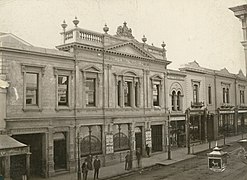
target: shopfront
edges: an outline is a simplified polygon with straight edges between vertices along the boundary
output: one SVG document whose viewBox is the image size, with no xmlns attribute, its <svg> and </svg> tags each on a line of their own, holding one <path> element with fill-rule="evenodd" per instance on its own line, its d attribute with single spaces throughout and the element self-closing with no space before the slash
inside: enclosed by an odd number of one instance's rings
<svg viewBox="0 0 247 180">
<path fill-rule="evenodd" d="M 29 177 L 30 171 L 30 154 L 29 147 L 26 145 L 18 141 L 7 135 L 0 135 L 0 172 L 6 180 L 7 179 L 11 179 L 16 180 L 20 179 L 20 180 L 24 177 Z"/>
<path fill-rule="evenodd" d="M 185 125 L 185 115 L 183 116 L 172 116 L 171 114 L 171 119 L 170 123 L 171 127 L 170 134 L 171 146 L 176 147 L 182 147 L 186 146 L 186 142 Z"/>
</svg>

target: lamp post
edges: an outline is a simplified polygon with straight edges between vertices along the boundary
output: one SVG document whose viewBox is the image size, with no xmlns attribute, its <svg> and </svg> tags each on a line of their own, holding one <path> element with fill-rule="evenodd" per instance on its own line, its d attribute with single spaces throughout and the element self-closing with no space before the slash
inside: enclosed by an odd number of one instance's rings
<svg viewBox="0 0 247 180">
<path fill-rule="evenodd" d="M 80 157 L 80 138 L 79 133 L 78 131 L 77 137 L 77 141 L 78 145 L 77 143 L 78 149 L 78 161 L 77 176 L 77 180 L 81 180 L 81 170 L 80 166 L 81 168 Z"/>
<path fill-rule="evenodd" d="M 171 127 L 170 122 L 170 110 L 168 110 L 168 160 L 171 160 L 171 149 L 170 136 L 170 131 Z"/>
<path fill-rule="evenodd" d="M 188 154 L 190 154 L 190 124 L 191 126 L 190 121 L 190 109 L 188 109 L 186 110 L 187 122 L 187 142 Z"/>
</svg>

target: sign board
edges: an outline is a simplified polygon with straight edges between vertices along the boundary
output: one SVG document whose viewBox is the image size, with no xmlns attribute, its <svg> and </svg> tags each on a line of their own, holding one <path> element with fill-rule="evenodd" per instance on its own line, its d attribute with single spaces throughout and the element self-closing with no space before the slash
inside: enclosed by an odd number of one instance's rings
<svg viewBox="0 0 247 180">
<path fill-rule="evenodd" d="M 150 148 L 152 145 L 151 132 L 151 130 L 146 130 L 145 134 L 146 132 L 145 136 L 146 134 L 145 138 L 146 136 L 146 145 L 147 143 Z"/>
<path fill-rule="evenodd" d="M 107 134 L 106 137 L 106 154 L 110 154 L 114 152 L 113 143 L 113 135 L 111 134 Z"/>
<path fill-rule="evenodd" d="M 209 169 L 215 172 L 223 172 L 225 170 L 225 166 L 222 162 L 222 158 L 213 157 L 209 157 L 208 160 L 208 165 Z"/>
</svg>

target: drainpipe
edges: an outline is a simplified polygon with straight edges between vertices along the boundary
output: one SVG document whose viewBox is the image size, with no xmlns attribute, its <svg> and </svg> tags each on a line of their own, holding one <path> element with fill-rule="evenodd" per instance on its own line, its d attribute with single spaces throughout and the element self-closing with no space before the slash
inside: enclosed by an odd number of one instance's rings
<svg viewBox="0 0 247 180">
<path fill-rule="evenodd" d="M 103 33 L 102 42 L 103 47 L 102 56 L 103 63 L 102 66 L 103 64 L 102 70 L 103 68 L 103 75 L 102 80 L 103 78 L 102 85 L 103 89 L 102 90 L 103 98 L 103 102 L 102 106 L 103 110 L 103 125 L 102 132 L 105 132 L 101 135 L 105 137 L 102 137 L 102 140 L 105 139 L 106 135 L 105 130 L 106 132 L 106 124 L 107 126 L 106 120 L 105 105 L 105 99 L 106 101 L 105 96 L 105 36 Z M 106 156 L 105 158 L 106 154 L 106 150 L 105 152 L 106 147 L 104 146 L 102 146 L 103 151 L 103 155 L 104 159 L 103 162 L 103 166 L 105 166 Z M 101 143 L 104 142 L 103 140 Z"/>
<path fill-rule="evenodd" d="M 220 111 L 218 111 L 217 104 L 217 90 L 216 77 L 216 73 L 214 69 L 214 96 L 215 110 L 214 122 L 214 126 L 213 127 L 215 127 L 215 120 L 215 116 L 220 116 Z M 213 130 L 214 134 L 214 139 L 218 137 L 218 121 L 217 122 L 216 128 L 217 127 L 216 129 L 214 128 L 214 132 Z M 216 119 L 219 120 L 219 117 Z M 216 132 L 217 134 L 215 134 Z"/>
</svg>

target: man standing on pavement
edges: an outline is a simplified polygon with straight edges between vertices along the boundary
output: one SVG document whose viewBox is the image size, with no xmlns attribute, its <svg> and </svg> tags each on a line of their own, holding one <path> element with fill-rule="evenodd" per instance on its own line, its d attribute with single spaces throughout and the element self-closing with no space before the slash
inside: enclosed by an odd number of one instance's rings
<svg viewBox="0 0 247 180">
<path fill-rule="evenodd" d="M 130 154 L 128 150 L 126 157 L 125 155 L 125 170 L 129 170 L 130 166 L 129 168 L 130 158 Z"/>
<path fill-rule="evenodd" d="M 94 180 L 97 178 L 98 180 L 99 170 L 101 166 L 100 159 L 99 161 L 97 154 L 93 163 L 94 169 Z"/>
<path fill-rule="evenodd" d="M 150 157 L 150 148 L 148 144 L 146 144 L 146 152 L 148 157 Z"/>
<path fill-rule="evenodd" d="M 89 169 L 89 165 L 87 159 L 85 159 L 84 163 L 83 163 L 81 168 L 83 175 L 83 180 L 87 180 L 88 171 Z"/>
<path fill-rule="evenodd" d="M 139 169 L 141 166 L 141 161 L 140 163 L 141 159 L 141 152 L 139 147 L 136 152 L 137 164 Z"/>
</svg>

